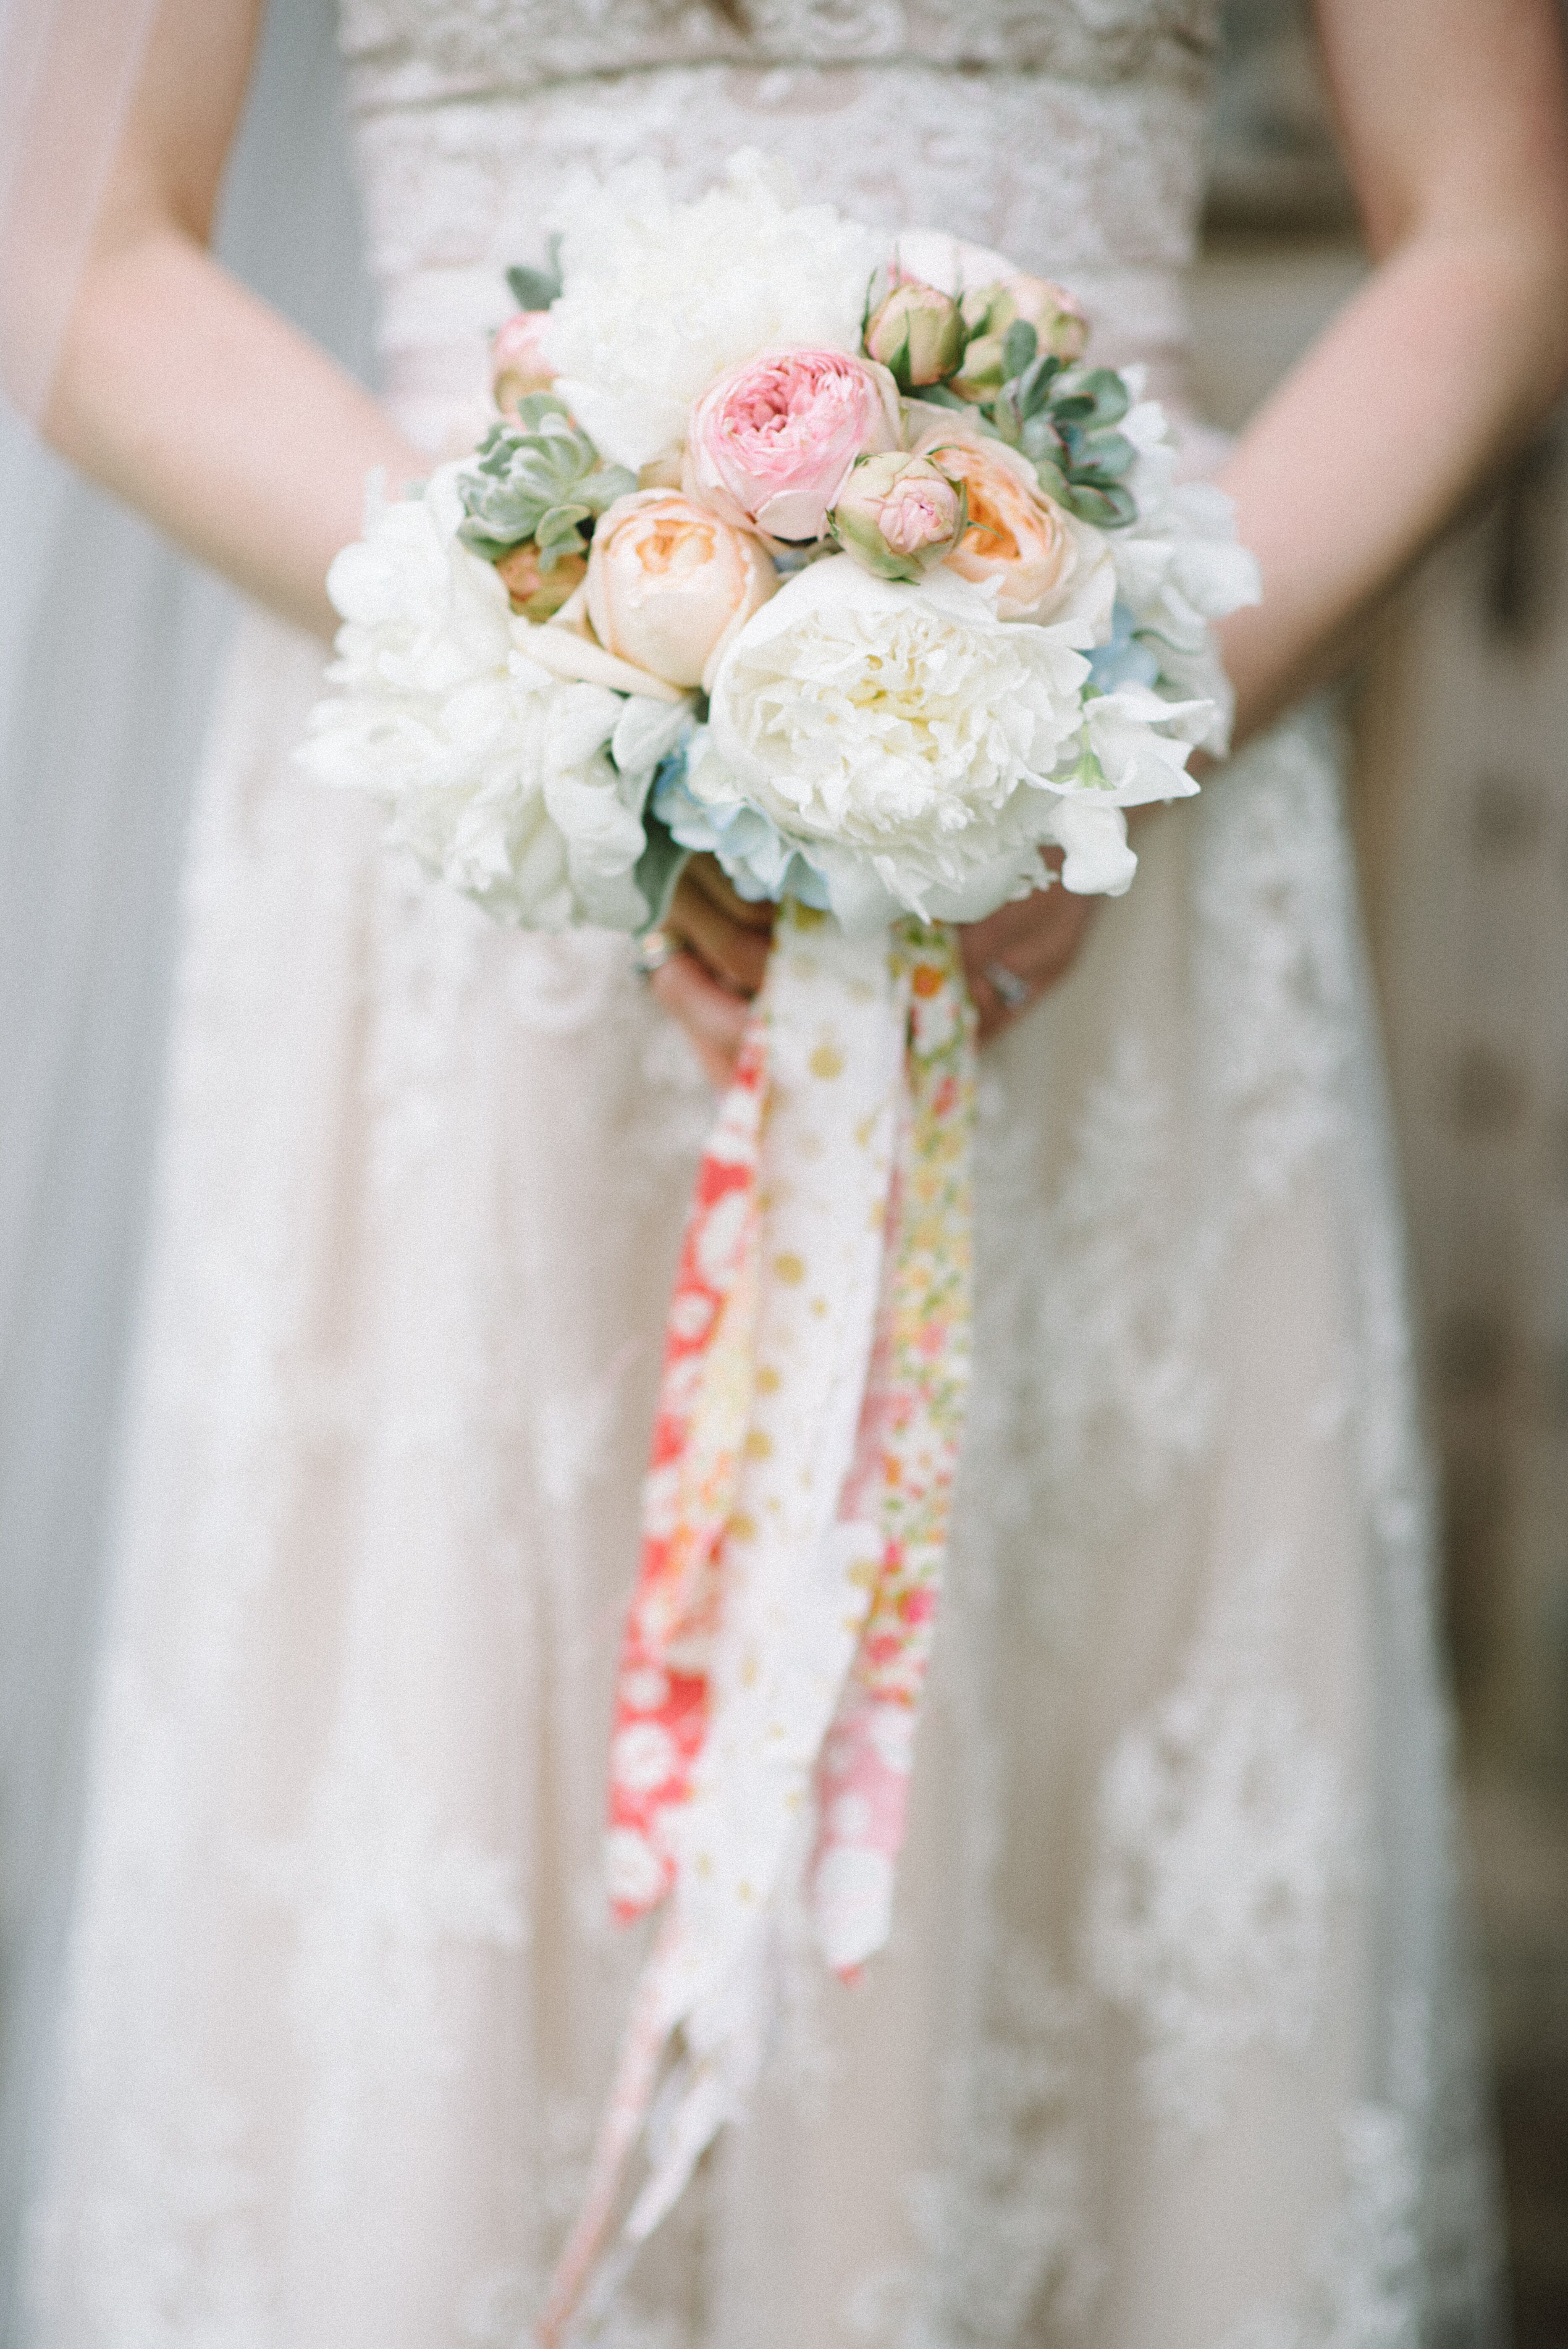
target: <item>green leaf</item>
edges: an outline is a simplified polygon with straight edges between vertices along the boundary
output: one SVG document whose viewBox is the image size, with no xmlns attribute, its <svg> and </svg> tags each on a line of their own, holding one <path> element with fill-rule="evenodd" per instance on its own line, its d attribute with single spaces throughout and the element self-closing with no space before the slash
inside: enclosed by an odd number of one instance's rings
<svg viewBox="0 0 1568 2349">
<path fill-rule="evenodd" d="M 1130 396 L 1120 375 L 1110 368 L 1095 368 L 1075 378 L 1074 388 L 1088 396 L 1093 404 L 1093 410 L 1101 425 L 1112 425 L 1127 413 L 1131 404 Z"/>
<path fill-rule="evenodd" d="M 551 307 L 563 288 L 559 264 L 561 237 L 557 233 L 550 238 L 548 265 L 542 269 L 521 264 L 506 271 L 507 283 L 520 308 L 526 311 L 543 311 Z"/>
<path fill-rule="evenodd" d="M 903 336 L 898 347 L 891 359 L 885 362 L 902 396 L 908 398 L 913 395 L 911 367 L 909 326 L 906 320 Z"/>
<path fill-rule="evenodd" d="M 938 406 L 944 409 L 974 416 L 978 412 L 974 403 L 964 399 L 945 384 L 939 383 L 920 388 L 918 398 L 923 404 Z"/>
<path fill-rule="evenodd" d="M 665 919 L 678 881 L 691 853 L 677 843 L 663 821 L 648 808 L 643 816 L 646 844 L 634 869 L 633 879 L 649 910 L 641 934 L 657 926 Z"/>
<path fill-rule="evenodd" d="M 579 525 L 589 517 L 587 507 L 578 503 L 552 507 L 541 516 L 534 533 L 542 556 L 546 552 L 559 553 L 580 544 Z"/>
<path fill-rule="evenodd" d="M 500 560 L 526 541 L 527 533 L 522 537 L 498 537 L 470 518 L 459 524 L 457 534 L 460 542 L 488 561 L 494 562 Z"/>
<path fill-rule="evenodd" d="M 1024 319 L 1015 319 L 1006 331 L 1003 349 L 1004 366 L 1008 378 L 1021 377 L 1036 358 L 1038 347 L 1037 330 Z"/>
<path fill-rule="evenodd" d="M 994 434 L 1013 448 L 1019 445 L 1021 434 L 1020 423 L 1006 388 L 1003 393 L 987 404 L 983 412 Z"/>
<path fill-rule="evenodd" d="M 1062 443 L 1048 416 L 1037 414 L 1029 417 L 1022 428 L 1021 443 L 1025 454 L 1037 462 L 1042 459 L 1055 456 Z"/>
<path fill-rule="evenodd" d="M 556 395 L 548 391 L 537 391 L 521 396 L 514 411 L 521 418 L 523 429 L 530 432 L 549 429 L 551 418 L 557 418 L 569 431 L 575 431 L 567 405 Z M 510 428 L 503 426 L 492 428 L 492 431 L 505 431 Z"/>
<path fill-rule="evenodd" d="M 1116 483 L 1101 490 L 1089 485 L 1068 482 L 1064 500 L 1070 511 L 1080 519 L 1102 528 L 1112 529 L 1126 526 L 1136 518 L 1136 504 L 1130 492 Z"/>
<path fill-rule="evenodd" d="M 587 502 L 592 512 L 596 514 L 601 513 L 620 498 L 634 493 L 638 488 L 637 477 L 624 467 L 602 465 L 579 484 L 580 493 Z"/>
<path fill-rule="evenodd" d="M 1134 444 L 1120 433 L 1110 432 L 1095 436 L 1088 445 L 1088 452 L 1097 473 L 1119 481 L 1136 460 L 1137 451 Z"/>
<path fill-rule="evenodd" d="M 1060 371 L 1061 362 L 1055 355 L 1047 352 L 1035 357 L 1017 380 L 1015 389 L 1015 398 L 1020 415 L 1026 419 L 1047 404 L 1052 383 Z"/>
</svg>

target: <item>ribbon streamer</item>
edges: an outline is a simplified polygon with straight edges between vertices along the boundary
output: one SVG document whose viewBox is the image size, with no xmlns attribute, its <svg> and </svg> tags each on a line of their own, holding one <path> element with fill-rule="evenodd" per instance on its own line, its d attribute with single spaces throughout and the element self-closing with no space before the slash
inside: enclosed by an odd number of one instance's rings
<svg viewBox="0 0 1568 2349">
<path fill-rule="evenodd" d="M 553 2281 L 539 2337 L 555 2349 L 589 2285 L 633 2155 L 644 2145 L 648 2171 L 625 2222 L 623 2256 L 659 2224 L 719 2127 L 743 2106 L 763 2057 L 769 1936 L 777 1898 L 816 1813 L 807 1885 L 818 1940 L 830 1964 L 850 1976 L 885 1941 L 968 1378 L 973 1020 L 953 934 L 908 924 L 874 941 L 851 941 L 828 919 L 787 904 L 736 1072 L 699 1171 L 672 1301 L 645 1505 L 643 1553 L 623 1651 L 611 1753 L 608 1861 L 612 1903 L 624 1920 L 667 1904 L 633 2005 L 582 2211 Z"/>
</svg>

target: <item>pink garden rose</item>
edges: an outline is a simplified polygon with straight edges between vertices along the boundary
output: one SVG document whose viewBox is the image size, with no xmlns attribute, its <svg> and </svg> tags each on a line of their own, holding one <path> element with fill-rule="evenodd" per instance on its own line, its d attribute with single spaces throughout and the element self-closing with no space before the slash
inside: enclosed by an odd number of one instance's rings
<svg viewBox="0 0 1568 2349">
<path fill-rule="evenodd" d="M 596 637 L 605 650 L 674 686 L 688 688 L 707 684 L 720 657 L 745 622 L 775 591 L 779 582 L 771 560 L 756 536 L 680 493 L 655 490 L 633 492 L 612 504 L 596 524 L 589 554 L 586 584 L 587 612 Z"/>
<path fill-rule="evenodd" d="M 530 393 L 550 389 L 555 379 L 555 370 L 544 355 L 542 338 L 550 314 L 543 311 L 521 311 L 508 318 L 495 335 L 491 348 L 492 393 L 499 409 L 510 415 L 519 399 Z"/>
<path fill-rule="evenodd" d="M 748 522 L 777 539 L 801 542 L 821 538 L 838 491 L 857 456 L 897 449 L 901 435 L 898 388 L 885 367 L 838 350 L 804 347 L 766 353 L 722 375 L 692 409 L 682 472 L 685 490 L 735 523 Z"/>
</svg>

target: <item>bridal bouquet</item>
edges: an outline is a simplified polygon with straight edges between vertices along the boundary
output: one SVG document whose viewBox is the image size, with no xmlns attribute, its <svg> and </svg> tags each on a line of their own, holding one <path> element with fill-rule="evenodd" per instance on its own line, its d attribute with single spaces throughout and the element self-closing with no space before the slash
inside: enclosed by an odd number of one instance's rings
<svg viewBox="0 0 1568 2349">
<path fill-rule="evenodd" d="M 1229 699 L 1208 624 L 1258 592 L 1221 492 L 1178 481 L 1172 440 L 1138 376 L 1087 364 L 1088 323 L 1068 292 L 939 233 L 885 236 L 794 195 L 757 156 L 736 157 L 724 184 L 683 205 L 652 166 L 574 191 L 546 269 L 511 273 L 522 308 L 495 336 L 497 419 L 476 450 L 398 501 L 373 494 L 364 535 L 331 568 L 339 654 L 302 758 L 323 781 L 370 790 L 389 805 L 389 836 L 502 920 L 653 930 L 691 853 L 710 852 L 743 897 L 781 901 L 769 970 L 699 1174 L 673 1301 L 611 1757 L 610 1892 L 623 1916 L 665 1909 L 627 2036 L 590 2195 L 545 2326 L 552 2336 L 578 2298 L 634 2147 L 647 2142 L 650 2170 L 626 2226 L 633 2242 L 656 2223 L 757 2068 L 769 1913 L 786 1880 L 802 1881 L 826 1958 L 850 1974 L 883 1942 L 967 1379 L 972 1019 L 951 929 L 1042 885 L 1049 848 L 1068 890 L 1120 894 L 1135 872 L 1123 810 L 1192 792 L 1191 750 L 1224 748 Z"/>
</svg>

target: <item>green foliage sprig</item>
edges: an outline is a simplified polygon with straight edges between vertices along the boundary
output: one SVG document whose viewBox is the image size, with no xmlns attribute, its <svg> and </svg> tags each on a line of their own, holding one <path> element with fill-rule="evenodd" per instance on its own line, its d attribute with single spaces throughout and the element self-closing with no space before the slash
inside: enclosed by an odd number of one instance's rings
<svg viewBox="0 0 1568 2349">
<path fill-rule="evenodd" d="M 1004 352 L 1009 377 L 985 410 L 992 429 L 1032 460 L 1043 489 L 1083 521 L 1113 530 L 1135 520 L 1136 502 L 1122 479 L 1137 458 L 1134 444 L 1116 429 L 1132 403 L 1122 376 L 1113 369 L 1065 364 L 1053 354 L 1039 352 L 1034 328 L 1020 320 L 1009 327 Z"/>
<path fill-rule="evenodd" d="M 1025 321 L 1015 321 L 1006 333 L 1004 361 L 1008 375 L 998 391 L 977 408 L 941 386 L 922 392 L 922 399 L 975 416 L 983 429 L 1020 451 L 1033 463 L 1042 490 L 1082 520 L 1109 530 L 1124 526 L 1136 519 L 1136 503 L 1123 479 L 1137 457 L 1134 444 L 1116 428 L 1132 404 L 1126 384 L 1116 370 L 1068 363 L 1050 352 L 1040 352 L 1035 329 Z"/>
<path fill-rule="evenodd" d="M 508 285 L 520 309 L 526 311 L 542 311 L 550 308 L 562 293 L 562 282 L 559 258 L 562 238 L 558 233 L 549 240 L 549 259 L 547 266 L 541 268 L 520 264 L 508 269 L 506 274 Z"/>
<path fill-rule="evenodd" d="M 542 571 L 550 571 L 562 554 L 583 553 L 593 520 L 617 499 L 637 489 L 637 478 L 625 468 L 603 463 L 591 440 L 573 420 L 563 402 L 549 392 L 528 394 L 517 403 L 516 417 L 493 425 L 458 482 L 467 517 L 458 533 L 466 544 L 490 561 L 498 560 L 521 543 L 531 540 L 538 545 Z"/>
</svg>

